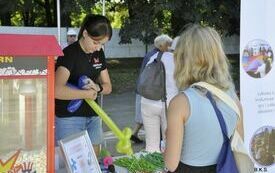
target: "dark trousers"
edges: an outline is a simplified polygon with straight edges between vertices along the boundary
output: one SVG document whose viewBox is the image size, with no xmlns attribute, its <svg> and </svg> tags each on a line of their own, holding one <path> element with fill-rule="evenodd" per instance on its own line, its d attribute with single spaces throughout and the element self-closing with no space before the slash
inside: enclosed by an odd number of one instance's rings
<svg viewBox="0 0 275 173">
<path fill-rule="evenodd" d="M 177 168 L 174 172 L 170 172 L 170 171 L 167 173 L 216 173 L 216 165 L 204 166 L 203 167 L 193 166 L 187 165 L 181 162 L 179 162 L 179 164 Z"/>
</svg>

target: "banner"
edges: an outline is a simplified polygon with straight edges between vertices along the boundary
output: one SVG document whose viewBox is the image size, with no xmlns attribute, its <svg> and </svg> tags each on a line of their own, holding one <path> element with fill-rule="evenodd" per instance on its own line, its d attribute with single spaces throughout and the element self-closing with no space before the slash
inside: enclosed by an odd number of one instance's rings
<svg viewBox="0 0 275 173">
<path fill-rule="evenodd" d="M 11 56 L 1 56 L 0 54 L 0 76 L 17 76 L 36 75 L 47 75 L 47 58 L 43 57 L 25 57 L 15 56 L 17 57 Z"/>
<path fill-rule="evenodd" d="M 275 40 L 275 0 L 241 0 L 240 49 L 240 88 L 241 102 L 243 106 L 244 120 L 245 144 L 255 164 L 255 172 L 262 172 L 275 173 L 275 71 L 274 62 Z"/>
</svg>

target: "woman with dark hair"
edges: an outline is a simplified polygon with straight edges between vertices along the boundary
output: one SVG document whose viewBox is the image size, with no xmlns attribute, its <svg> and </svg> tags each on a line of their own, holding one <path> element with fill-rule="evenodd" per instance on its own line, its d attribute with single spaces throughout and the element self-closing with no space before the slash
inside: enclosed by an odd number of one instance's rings
<svg viewBox="0 0 275 173">
<path fill-rule="evenodd" d="M 100 119 L 91 107 L 84 101 L 77 110 L 73 112 L 68 110 L 67 107 L 71 100 L 78 99 L 87 99 L 85 98 L 96 100 L 98 94 L 107 94 L 111 93 L 112 88 L 108 71 L 106 67 L 105 56 L 102 47 L 105 43 L 111 39 L 112 35 L 112 29 L 109 21 L 106 17 L 99 15 L 87 15 L 83 22 L 78 35 L 78 41 L 75 42 L 67 47 L 63 50 L 64 56 L 58 57 L 56 65 L 55 78 L 55 112 L 56 116 L 55 121 L 55 138 L 56 142 L 72 134 L 85 130 L 87 130 L 95 151 L 97 155 L 99 152 L 99 144 L 102 142 L 103 136 L 102 128 Z M 68 87 L 68 83 L 77 86 L 79 78 L 84 75 L 88 77 L 88 84 L 83 87 L 85 89 L 75 89 Z"/>
</svg>

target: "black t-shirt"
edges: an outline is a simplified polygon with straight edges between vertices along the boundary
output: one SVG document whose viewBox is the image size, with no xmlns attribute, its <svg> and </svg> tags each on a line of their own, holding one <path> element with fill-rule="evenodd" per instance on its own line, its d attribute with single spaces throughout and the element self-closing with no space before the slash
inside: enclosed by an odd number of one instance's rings
<svg viewBox="0 0 275 173">
<path fill-rule="evenodd" d="M 72 84 L 77 86 L 78 80 L 82 75 L 86 75 L 94 81 L 96 82 L 102 70 L 106 69 L 106 64 L 105 57 L 104 53 L 102 49 L 100 51 L 96 51 L 90 54 L 86 54 L 81 48 L 78 41 L 66 47 L 63 51 L 64 56 L 58 57 L 56 64 L 56 70 L 60 66 L 67 68 L 70 72 L 70 77 L 69 75 L 68 83 Z M 89 105 L 84 101 L 78 110 L 73 113 L 67 112 L 67 106 L 71 100 L 65 100 L 55 99 L 55 112 L 56 116 L 60 117 L 83 116 L 87 117 L 88 116 L 98 116 Z"/>
</svg>

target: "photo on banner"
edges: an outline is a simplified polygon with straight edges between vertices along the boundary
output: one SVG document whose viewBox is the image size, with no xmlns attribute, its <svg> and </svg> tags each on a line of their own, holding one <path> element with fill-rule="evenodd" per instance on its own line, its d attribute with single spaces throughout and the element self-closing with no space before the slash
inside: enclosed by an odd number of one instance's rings
<svg viewBox="0 0 275 173">
<path fill-rule="evenodd" d="M 271 166 L 274 164 L 274 160 L 275 142 L 275 128 L 271 126 L 263 126 L 257 130 L 253 136 L 253 137 L 250 144 L 250 152 L 252 156 L 254 161 L 258 163 L 257 164 L 267 167 L 267 166 Z"/>
<path fill-rule="evenodd" d="M 249 41 L 245 47 L 242 53 L 242 65 L 246 73 L 250 76 L 254 78 L 262 78 L 266 76 L 270 71 L 272 67 L 273 63 L 273 51 L 270 45 L 266 41 L 258 39 L 254 39 L 256 40 Z"/>
</svg>

